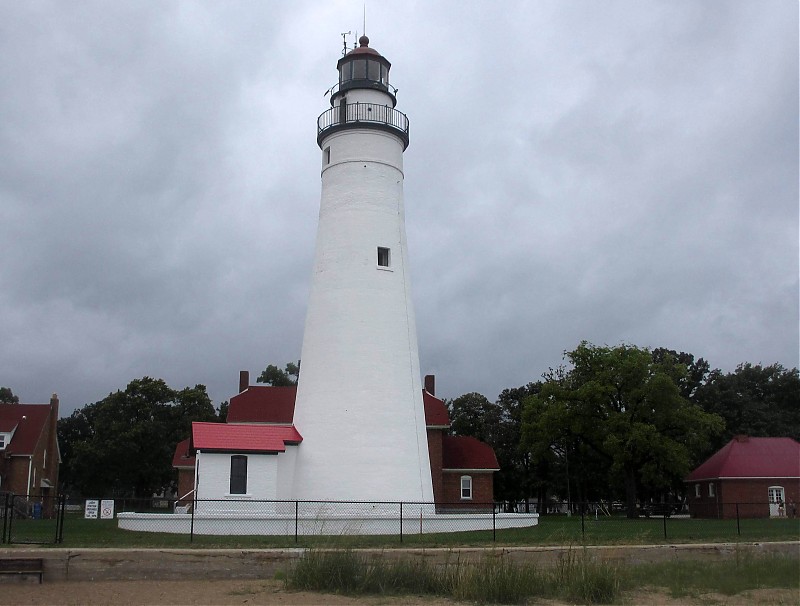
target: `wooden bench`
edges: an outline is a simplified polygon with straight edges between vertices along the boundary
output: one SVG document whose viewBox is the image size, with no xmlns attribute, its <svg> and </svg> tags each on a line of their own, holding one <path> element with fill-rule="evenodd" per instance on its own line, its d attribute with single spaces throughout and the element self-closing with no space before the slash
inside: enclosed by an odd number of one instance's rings
<svg viewBox="0 0 800 606">
<path fill-rule="evenodd" d="M 37 575 L 41 585 L 43 576 L 43 559 L 39 558 L 0 558 L 0 575 L 15 575 L 20 577 L 30 575 Z"/>
</svg>

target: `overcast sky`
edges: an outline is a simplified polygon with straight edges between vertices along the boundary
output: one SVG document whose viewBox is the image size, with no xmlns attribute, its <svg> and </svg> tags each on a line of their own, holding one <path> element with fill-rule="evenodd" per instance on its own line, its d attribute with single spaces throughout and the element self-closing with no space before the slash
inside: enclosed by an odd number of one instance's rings
<svg viewBox="0 0 800 606">
<path fill-rule="evenodd" d="M 796 1 L 418 1 L 368 2 L 367 32 L 374 47 L 392 62 L 391 78 L 411 125 L 411 144 L 405 154 L 405 204 L 422 372 L 436 374 L 438 395 L 451 398 L 474 390 L 494 399 L 502 389 L 532 382 L 581 341 L 685 350 L 728 372 L 744 361 L 798 366 L 798 8 Z M 43 402 L 58 391 L 64 415 L 145 375 L 164 379 L 175 389 L 204 383 L 216 405 L 235 394 L 241 368 L 255 376 L 268 364 L 299 359 L 319 204 L 321 153 L 316 144 L 316 117 L 330 105 L 323 93 L 336 81 L 343 31 L 363 33 L 362 2 L 0 1 L 0 381 L 26 402 Z"/>
</svg>

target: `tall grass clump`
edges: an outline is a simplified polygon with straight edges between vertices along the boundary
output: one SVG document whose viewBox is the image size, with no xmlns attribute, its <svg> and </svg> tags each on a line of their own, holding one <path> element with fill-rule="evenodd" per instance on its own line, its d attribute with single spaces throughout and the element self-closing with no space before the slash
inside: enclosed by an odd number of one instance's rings
<svg viewBox="0 0 800 606">
<path fill-rule="evenodd" d="M 493 557 L 478 564 L 451 566 L 453 586 L 452 597 L 458 600 L 474 602 L 482 604 L 523 604 L 530 596 L 542 596 L 549 593 L 547 579 L 535 567 L 516 565 L 504 558 Z"/>
<path fill-rule="evenodd" d="M 424 559 L 387 561 L 382 558 L 369 558 L 349 550 L 310 550 L 295 565 L 288 579 L 288 586 L 293 589 L 319 591 L 354 595 L 361 594 L 446 594 L 446 588 L 442 586 L 442 576 Z"/>
<path fill-rule="evenodd" d="M 560 596 L 581 603 L 608 603 L 614 601 L 620 594 L 623 583 L 622 574 L 617 567 L 601 561 L 595 561 L 584 552 L 579 553 L 571 549 L 559 556 L 557 564 L 552 574 L 552 580 L 556 587 L 560 588 Z"/>
<path fill-rule="evenodd" d="M 700 566 L 696 561 L 678 560 L 664 563 L 642 564 L 632 568 L 629 577 L 629 583 L 636 585 L 658 586 L 667 588 L 672 597 L 678 598 L 699 593 L 710 592 L 720 593 L 724 595 L 734 595 L 750 590 L 766 587 L 775 588 L 800 589 L 800 562 L 797 557 L 782 555 L 771 555 L 757 556 L 746 553 L 742 555 L 737 553 L 735 559 L 713 562 L 705 562 Z"/>
<path fill-rule="evenodd" d="M 583 554 L 577 555 L 571 551 L 561 559 L 556 569 L 540 569 L 530 565 L 517 565 L 502 555 L 492 554 L 477 563 L 465 563 L 458 561 L 437 566 L 423 559 L 385 559 L 381 557 L 368 557 L 349 550 L 311 551 L 297 562 L 287 581 L 288 588 L 354 595 L 363 594 L 391 594 L 440 595 L 481 604 L 521 604 L 534 597 L 560 597 L 583 603 L 606 603 L 614 601 L 619 595 L 621 584 L 616 568 L 593 561 Z"/>
</svg>

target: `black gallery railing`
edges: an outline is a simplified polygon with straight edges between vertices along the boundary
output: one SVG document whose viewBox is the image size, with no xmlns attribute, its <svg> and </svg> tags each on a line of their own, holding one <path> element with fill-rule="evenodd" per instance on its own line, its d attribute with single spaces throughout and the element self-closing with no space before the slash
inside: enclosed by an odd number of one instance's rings
<svg viewBox="0 0 800 606">
<path fill-rule="evenodd" d="M 386 128 L 397 131 L 407 146 L 409 133 L 409 121 L 405 114 L 389 106 L 372 103 L 363 103 L 358 102 L 335 106 L 322 113 L 318 119 L 318 143 L 327 131 L 344 126 L 360 126 Z"/>
</svg>

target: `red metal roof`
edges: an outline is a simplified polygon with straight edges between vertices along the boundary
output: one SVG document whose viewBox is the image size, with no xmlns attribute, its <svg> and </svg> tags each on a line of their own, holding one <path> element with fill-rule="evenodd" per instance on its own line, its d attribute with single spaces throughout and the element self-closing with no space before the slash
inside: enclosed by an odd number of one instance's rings
<svg viewBox="0 0 800 606">
<path fill-rule="evenodd" d="M 175 453 L 174 453 L 172 466 L 176 468 L 181 467 L 189 467 L 194 468 L 195 464 L 195 458 L 193 454 L 191 454 L 190 447 L 190 438 L 187 438 L 176 445 Z"/>
<path fill-rule="evenodd" d="M 277 387 L 259 385 L 250 387 L 230 399 L 227 419 L 227 423 L 264 423 L 284 425 L 292 425 L 297 390 L 297 386 L 283 387 Z M 427 426 L 449 427 L 450 423 L 448 411 L 443 401 L 423 390 L 424 413 Z"/>
<path fill-rule="evenodd" d="M 686 482 L 709 479 L 728 478 L 800 478 L 800 443 L 788 437 L 773 438 L 737 436 L 728 443 L 687 476 Z"/>
<path fill-rule="evenodd" d="M 3 452 L 12 455 L 29 455 L 33 454 L 37 444 L 47 424 L 50 411 L 50 404 L 0 404 L 0 431 L 9 432 L 16 428 L 10 442 Z"/>
<path fill-rule="evenodd" d="M 292 424 L 297 386 L 286 387 L 260 386 L 250 386 L 244 391 L 231 398 L 228 411 L 227 422 L 232 423 L 259 423 Z"/>
<path fill-rule="evenodd" d="M 442 443 L 443 469 L 484 470 L 499 470 L 499 465 L 492 447 L 476 438 L 467 436 L 443 436 Z"/>
<path fill-rule="evenodd" d="M 431 427 L 449 427 L 450 423 L 448 410 L 443 401 L 437 398 L 423 389 L 423 401 L 426 426 Z"/>
<path fill-rule="evenodd" d="M 190 448 L 205 451 L 234 452 L 284 452 L 286 444 L 299 444 L 303 439 L 293 425 L 268 425 L 215 423 L 205 422 L 193 422 Z"/>
</svg>

